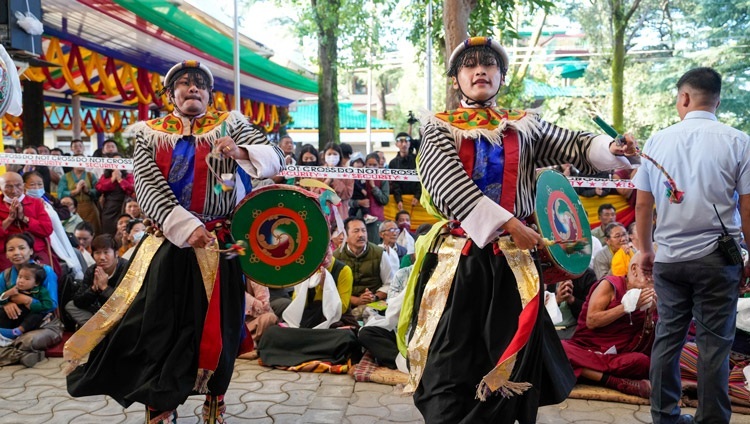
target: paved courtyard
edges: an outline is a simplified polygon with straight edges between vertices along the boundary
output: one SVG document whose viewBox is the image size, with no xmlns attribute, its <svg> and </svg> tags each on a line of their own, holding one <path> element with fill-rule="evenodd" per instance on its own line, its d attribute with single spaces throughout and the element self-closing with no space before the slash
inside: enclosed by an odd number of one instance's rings
<svg viewBox="0 0 750 424">
<path fill-rule="evenodd" d="M 399 388 L 380 384 L 355 382 L 349 375 L 298 373 L 275 370 L 257 365 L 256 361 L 238 360 L 233 379 L 226 397 L 228 416 L 227 422 L 236 424 L 253 423 L 349 423 L 354 424 L 419 423 L 423 422 L 410 397 L 402 395 Z M 0 423 L 17 424 L 47 424 L 142 423 L 144 419 L 143 407 L 137 404 L 125 409 L 109 398 L 102 396 L 74 399 L 67 394 L 61 369 L 63 362 L 61 358 L 49 358 L 29 369 L 19 366 L 0 367 Z M 648 406 L 570 399 L 561 404 L 541 408 L 538 423 L 651 423 Z M 198 416 L 203 400 L 197 396 L 191 398 L 178 409 L 180 424 L 199 423 Z M 732 423 L 750 423 L 750 416 L 735 415 Z"/>
</svg>

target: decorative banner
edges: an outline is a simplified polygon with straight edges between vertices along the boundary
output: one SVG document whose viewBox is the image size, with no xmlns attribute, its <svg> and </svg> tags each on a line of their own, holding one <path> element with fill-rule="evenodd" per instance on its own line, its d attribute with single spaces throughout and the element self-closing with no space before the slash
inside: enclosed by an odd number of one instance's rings
<svg viewBox="0 0 750 424">
<path fill-rule="evenodd" d="M 5 164 L 38 165 L 52 167 L 58 166 L 63 167 L 81 167 L 90 169 L 94 168 L 103 169 L 113 169 L 130 170 L 134 167 L 132 159 L 121 158 L 93 157 L 75 156 L 77 157 L 67 156 L 44 155 L 28 154 L 8 154 L 2 153 L 0 156 L 0 164 Z"/>
<path fill-rule="evenodd" d="M 336 168 L 316 166 L 299 166 L 289 165 L 280 175 L 288 177 L 317 178 L 361 179 L 374 180 L 399 181 L 420 181 L 416 170 L 385 169 L 371 168 L 337 167 Z"/>
<path fill-rule="evenodd" d="M 296 166 L 290 165 L 278 174 L 285 177 L 356 179 L 390 181 L 420 181 L 416 170 L 385 169 L 342 167 Z M 0 164 L 12 164 L 75 167 L 107 169 L 120 169 L 129 170 L 133 168 L 132 159 L 122 158 L 104 158 L 22 154 L 10 154 L 0 153 Z M 570 184 L 575 188 L 613 188 L 636 189 L 631 180 L 618 180 L 572 177 L 568 177 Z"/>
<path fill-rule="evenodd" d="M 592 178 L 572 177 L 568 177 L 570 184 L 575 188 L 612 188 L 635 189 L 635 187 L 631 180 L 618 180 L 602 179 Z"/>
</svg>

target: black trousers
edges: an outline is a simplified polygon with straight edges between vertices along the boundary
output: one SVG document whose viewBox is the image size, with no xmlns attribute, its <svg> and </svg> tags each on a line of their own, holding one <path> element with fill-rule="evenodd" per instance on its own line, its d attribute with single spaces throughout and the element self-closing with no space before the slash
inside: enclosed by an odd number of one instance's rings
<svg viewBox="0 0 750 424">
<path fill-rule="evenodd" d="M 397 368 L 395 361 L 398 354 L 397 340 L 395 332 L 379 327 L 371 326 L 373 327 L 363 327 L 359 332 L 358 336 L 360 344 L 367 350 L 368 350 L 380 365 L 393 369 Z"/>
</svg>

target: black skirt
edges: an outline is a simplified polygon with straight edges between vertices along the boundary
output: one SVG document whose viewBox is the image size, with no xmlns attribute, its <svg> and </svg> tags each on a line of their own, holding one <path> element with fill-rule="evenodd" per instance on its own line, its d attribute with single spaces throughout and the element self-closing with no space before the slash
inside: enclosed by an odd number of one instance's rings
<svg viewBox="0 0 750 424">
<path fill-rule="evenodd" d="M 174 410 L 192 394 L 197 374 L 200 341 L 208 303 L 198 263 L 193 248 L 181 249 L 166 240 L 153 257 L 141 289 L 121 321 L 91 353 L 87 363 L 73 371 L 67 378 L 68 392 L 75 397 L 104 394 L 110 396 L 125 408 L 137 401 L 158 410 Z M 239 347 L 244 319 L 244 300 L 245 284 L 238 259 L 226 260 L 223 256 L 220 260 L 221 319 L 223 347 L 217 369 L 207 385 L 211 395 L 220 395 L 225 393 L 229 384 Z"/>
<path fill-rule="evenodd" d="M 434 334 L 422 378 L 414 396 L 415 404 L 428 424 L 439 423 L 513 423 L 517 420 L 521 423 L 535 423 L 539 406 L 559 403 L 566 399 L 575 382 L 575 376 L 544 306 L 540 303 L 537 322 L 525 347 L 519 351 L 510 381 L 531 383 L 533 387 L 522 394 L 506 398 L 494 393 L 483 402 L 475 398 L 477 388 L 483 377 L 494 368 L 502 353 L 511 341 L 518 327 L 518 318 L 522 308 L 515 277 L 504 256 L 494 254 L 492 244 L 482 249 L 472 244 L 469 254 L 461 257 L 444 312 Z M 421 299 L 420 289 L 434 268 L 435 257 L 426 257 L 415 299 Z"/>
</svg>

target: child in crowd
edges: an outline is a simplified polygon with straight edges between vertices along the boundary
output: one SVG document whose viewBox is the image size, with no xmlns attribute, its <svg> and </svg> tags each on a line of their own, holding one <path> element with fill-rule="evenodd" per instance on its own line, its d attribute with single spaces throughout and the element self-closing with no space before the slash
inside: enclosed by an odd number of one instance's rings
<svg viewBox="0 0 750 424">
<path fill-rule="evenodd" d="M 34 263 L 25 263 L 20 266 L 15 286 L 6 289 L 0 296 L 0 305 L 4 306 L 10 303 L 14 303 L 19 311 L 7 312 L 5 308 L 0 308 L 0 345 L 9 345 L 9 340 L 13 340 L 24 333 L 38 328 L 49 310 L 54 308 L 54 302 L 48 290 L 42 285 L 46 277 L 46 273 L 42 266 Z"/>
<path fill-rule="evenodd" d="M 369 224 L 377 221 L 377 217 L 370 215 L 369 207 L 359 206 L 357 201 L 368 199 L 368 194 L 366 188 L 366 180 L 362 179 L 354 179 L 354 186 L 349 209 L 349 217 L 355 217 L 360 213 L 366 224 Z M 364 168 L 365 164 L 364 159 L 361 153 L 357 152 L 350 157 L 349 167 L 358 168 Z"/>
</svg>

